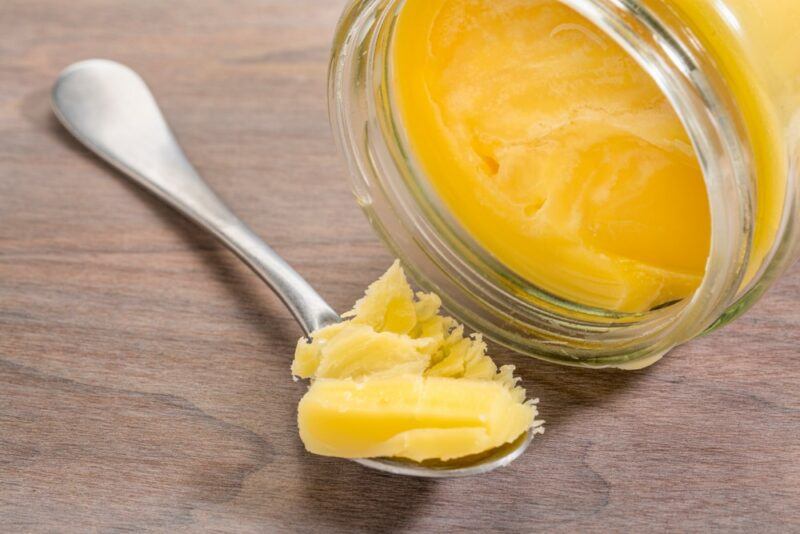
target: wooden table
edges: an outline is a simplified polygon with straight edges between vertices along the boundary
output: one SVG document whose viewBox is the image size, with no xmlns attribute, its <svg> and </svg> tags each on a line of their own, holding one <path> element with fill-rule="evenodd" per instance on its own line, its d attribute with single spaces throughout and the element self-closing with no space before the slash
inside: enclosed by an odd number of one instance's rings
<svg viewBox="0 0 800 534">
<path fill-rule="evenodd" d="M 392 259 L 371 231 L 350 195 L 343 165 L 335 151 L 326 116 L 326 66 L 329 44 L 343 0 L 119 1 L 2 0 L 0 7 L 0 532 L 217 530 L 230 532 L 548 530 L 556 532 L 646 530 L 800 531 L 800 268 L 789 273 L 751 313 L 731 327 L 674 351 L 659 365 L 639 373 L 566 369 L 496 350 L 500 361 L 516 363 L 530 391 L 539 397 L 548 432 L 511 468 L 479 478 L 435 482 L 386 476 L 351 463 L 307 455 L 295 432 L 295 406 L 305 387 L 289 377 L 289 360 L 299 329 L 276 298 L 230 254 L 178 216 L 95 160 L 57 125 L 48 108 L 48 88 L 59 70 L 73 61 L 96 56 L 116 59 L 134 67 L 149 81 L 192 160 L 229 203 L 340 310 L 346 309 Z"/>
</svg>

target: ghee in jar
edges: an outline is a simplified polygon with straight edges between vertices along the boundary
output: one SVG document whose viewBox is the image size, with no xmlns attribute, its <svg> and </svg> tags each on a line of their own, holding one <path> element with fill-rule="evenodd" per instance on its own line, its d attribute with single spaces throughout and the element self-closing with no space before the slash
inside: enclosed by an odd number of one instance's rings
<svg viewBox="0 0 800 534">
<path fill-rule="evenodd" d="M 800 18 L 800 2 L 781 0 L 667 0 L 670 8 L 700 41 L 725 79 L 727 87 L 735 101 L 746 131 L 751 150 L 755 194 L 754 227 L 751 250 L 743 285 L 747 286 L 762 273 L 780 236 L 782 221 L 792 213 L 785 210 L 791 193 L 787 194 L 787 186 L 798 178 L 791 150 L 795 152 L 800 125 L 797 112 L 800 107 L 800 32 L 796 29 Z"/>
<path fill-rule="evenodd" d="M 412 154 L 424 178 L 464 229 L 497 260 L 545 292 L 581 305 L 621 312 L 642 312 L 690 296 L 703 279 L 711 233 L 707 192 L 699 163 L 679 118 L 651 77 L 616 43 L 574 11 L 554 0 L 405 0 L 395 24 L 392 53 L 392 92 Z"/>
</svg>

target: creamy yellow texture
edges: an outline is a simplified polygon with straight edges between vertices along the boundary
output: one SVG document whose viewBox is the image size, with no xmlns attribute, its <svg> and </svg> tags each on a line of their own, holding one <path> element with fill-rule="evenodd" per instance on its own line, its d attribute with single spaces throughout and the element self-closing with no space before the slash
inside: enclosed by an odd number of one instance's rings
<svg viewBox="0 0 800 534">
<path fill-rule="evenodd" d="M 312 384 L 298 406 L 298 425 L 301 438 L 309 451 L 321 455 L 349 458 L 397 457 L 420 461 L 432 459 L 449 460 L 483 452 L 513 441 L 531 427 L 535 433 L 542 431 L 534 401 L 525 401 L 526 394 L 513 375 L 513 366 L 497 367 L 486 353 L 486 346 L 480 335 L 465 336 L 463 327 L 453 319 L 439 314 L 440 298 L 432 293 L 413 293 L 398 262 L 382 277 L 371 285 L 342 322 L 313 332 L 311 341 L 303 338 L 298 342 L 292 367 L 293 376 L 312 379 Z"/>
<path fill-rule="evenodd" d="M 710 226 L 707 195 L 699 164 L 682 125 L 656 84 L 620 47 L 575 12 L 553 0 L 406 0 L 396 21 L 392 57 L 393 93 L 412 154 L 425 178 L 466 231 L 503 264 L 544 291 L 576 303 L 616 311 L 640 312 L 690 295 L 702 280 L 709 248 Z"/>
<path fill-rule="evenodd" d="M 753 160 L 756 197 L 755 225 L 750 260 L 744 282 L 749 284 L 768 260 L 776 242 L 782 221 L 786 214 L 784 208 L 787 197 L 787 177 L 797 172 L 792 157 L 796 158 L 800 128 L 800 33 L 800 2 L 793 0 L 669 0 L 671 10 L 689 26 L 720 69 L 736 101 L 752 150 L 750 156 Z"/>
</svg>

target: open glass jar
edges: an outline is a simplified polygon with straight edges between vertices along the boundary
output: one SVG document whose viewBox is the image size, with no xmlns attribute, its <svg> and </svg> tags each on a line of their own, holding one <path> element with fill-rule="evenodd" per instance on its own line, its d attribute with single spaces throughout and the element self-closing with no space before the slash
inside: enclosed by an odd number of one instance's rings
<svg viewBox="0 0 800 534">
<path fill-rule="evenodd" d="M 676 111 L 693 144 L 704 175 L 711 219 L 711 242 L 704 280 L 689 299 L 644 312 L 625 313 L 587 307 L 556 297 L 524 280 L 493 257 L 453 218 L 427 182 L 406 139 L 393 96 L 391 53 L 394 25 L 404 0 L 359 0 L 351 3 L 340 21 L 331 58 L 329 92 L 331 120 L 338 143 L 348 162 L 355 196 L 383 241 L 397 254 L 420 285 L 440 294 L 451 314 L 501 344 L 528 355 L 563 364 L 596 367 L 640 368 L 653 363 L 675 346 L 728 323 L 748 309 L 800 254 L 798 207 L 800 203 L 800 35 L 794 28 L 800 21 L 800 7 L 787 7 L 782 0 L 706 0 L 562 0 L 620 45 L 651 76 Z"/>
</svg>

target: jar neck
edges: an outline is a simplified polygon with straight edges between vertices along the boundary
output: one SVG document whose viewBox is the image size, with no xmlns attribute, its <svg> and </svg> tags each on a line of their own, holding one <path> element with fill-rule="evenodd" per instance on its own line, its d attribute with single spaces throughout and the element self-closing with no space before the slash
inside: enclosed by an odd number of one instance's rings
<svg viewBox="0 0 800 534">
<path fill-rule="evenodd" d="M 355 1 L 341 22 L 331 66 L 330 91 L 332 122 L 353 174 L 356 193 L 371 222 L 420 284 L 439 293 L 452 314 L 496 341 L 515 350 L 552 361 L 583 366 L 639 367 L 651 363 L 676 345 L 699 335 L 735 301 L 747 262 L 753 227 L 754 194 L 749 149 L 732 99 L 721 78 L 698 43 L 660 0 L 647 1 L 587 0 L 561 0 L 615 40 L 650 74 L 677 112 L 695 148 L 707 185 L 712 231 L 710 251 L 704 280 L 691 298 L 663 309 L 639 314 L 622 314 L 584 308 L 546 295 L 506 269 L 459 227 L 429 188 L 405 140 L 392 93 L 390 59 L 392 24 L 403 0 Z"/>
</svg>

